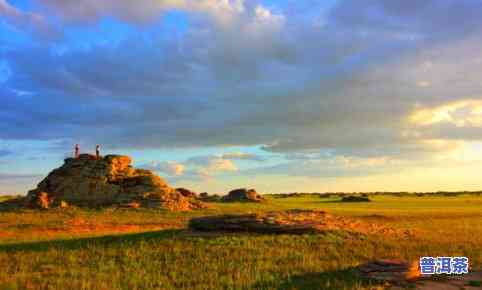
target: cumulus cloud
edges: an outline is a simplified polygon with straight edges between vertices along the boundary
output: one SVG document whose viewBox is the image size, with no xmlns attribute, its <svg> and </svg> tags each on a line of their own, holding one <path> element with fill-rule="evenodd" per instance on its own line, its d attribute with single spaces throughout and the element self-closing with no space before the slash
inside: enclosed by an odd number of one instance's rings
<svg viewBox="0 0 482 290">
<path fill-rule="evenodd" d="M 237 172 L 239 170 L 235 163 L 231 159 L 220 156 L 212 155 L 204 155 L 202 156 L 195 156 L 181 162 L 177 161 L 167 161 L 159 162 L 155 161 L 139 166 L 142 168 L 153 170 L 166 175 L 174 180 L 205 179 L 213 178 L 220 174 Z"/>
<path fill-rule="evenodd" d="M 410 118 L 411 122 L 418 126 L 425 127 L 440 123 L 446 123 L 451 124 L 457 127 L 482 127 L 482 100 L 470 99 L 468 100 L 461 100 L 430 108 L 422 108 L 413 113 Z"/>
<path fill-rule="evenodd" d="M 238 171 L 238 169 L 234 162 L 231 160 L 216 156 L 196 156 L 198 157 L 193 157 L 187 160 L 185 163 L 194 167 L 202 172 L 202 174 L 208 176 L 213 173 Z"/>
<path fill-rule="evenodd" d="M 243 14 L 248 11 L 251 5 L 250 1 L 240 0 L 142 0 L 133 2 L 128 0 L 104 0 L 100 1 L 90 0 L 75 1 L 43 0 L 38 0 L 40 11 L 47 9 L 52 12 L 66 23 L 84 23 L 91 24 L 100 21 L 105 17 L 114 17 L 127 22 L 137 24 L 147 24 L 155 21 L 166 12 L 174 10 L 186 11 L 192 13 L 198 13 L 207 16 L 219 24 L 226 25 L 230 24 Z M 262 11 L 260 16 L 270 16 L 268 11 Z"/>
<path fill-rule="evenodd" d="M 174 161 L 165 161 L 163 162 L 153 162 L 141 166 L 142 168 L 156 171 L 167 174 L 167 175 L 172 176 L 182 176 L 185 172 L 185 165 L 182 164 Z"/>
<path fill-rule="evenodd" d="M 311 5 L 291 3 L 289 8 L 270 9 L 255 1 L 139 1 L 67 1 L 41 0 L 37 11 L 52 10 L 67 22 L 94 23 L 106 16 L 113 16 L 129 23 L 148 23 L 170 9 L 180 9 L 197 25 L 190 25 L 182 35 L 176 38 L 150 36 L 148 41 L 141 28 L 116 45 L 95 45 L 90 49 L 68 49 L 60 54 L 46 46 L 33 46 L 4 52 L 13 73 L 0 90 L 4 104 L 0 109 L 0 138 L 9 139 L 37 138 L 41 139 L 78 138 L 112 147 L 135 147 L 139 148 L 227 146 L 263 146 L 264 150 L 292 154 L 319 154 L 318 159 L 336 156 L 371 158 L 378 156 L 402 156 L 407 159 L 452 150 L 460 139 L 482 140 L 477 106 L 472 103 L 452 111 L 445 109 L 468 96 L 478 96 L 482 88 L 480 84 L 482 3 L 474 1 L 340 1 L 328 13 L 316 1 Z M 184 175 L 192 170 L 207 175 L 214 171 L 235 172 L 237 167 L 232 160 L 256 158 L 251 156 L 233 154 L 186 161 Z M 426 110 L 418 123 L 407 121 L 420 110 Z M 299 11 L 310 9 L 312 17 L 305 19 Z M 458 111 L 471 113 L 463 118 L 454 116 Z"/>
</svg>

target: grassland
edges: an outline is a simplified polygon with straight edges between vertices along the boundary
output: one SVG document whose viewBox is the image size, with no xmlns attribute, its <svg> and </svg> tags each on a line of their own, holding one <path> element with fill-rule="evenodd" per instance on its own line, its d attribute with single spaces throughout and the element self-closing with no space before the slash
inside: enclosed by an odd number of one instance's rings
<svg viewBox="0 0 482 290">
<path fill-rule="evenodd" d="M 339 203 L 337 197 L 325 198 L 316 197 L 272 198 L 265 204 L 234 203 L 230 204 L 214 203 L 215 208 L 187 213 L 175 213 L 158 210 L 96 210 L 74 209 L 43 211 L 0 212 L 0 289 L 376 289 L 384 286 L 356 279 L 351 270 L 360 263 L 378 258 L 397 258 L 415 260 L 422 256 L 468 256 L 472 267 L 479 270 L 482 265 L 482 196 L 461 195 L 454 197 L 440 196 L 418 197 L 374 196 L 371 203 Z M 334 214 L 344 215 L 384 224 L 391 227 L 416 230 L 416 236 L 410 239 L 375 235 L 357 235 L 342 231 L 296 236 L 278 235 L 228 234 L 197 234 L 186 231 L 186 224 L 193 216 L 291 209 L 322 209 Z"/>
</svg>

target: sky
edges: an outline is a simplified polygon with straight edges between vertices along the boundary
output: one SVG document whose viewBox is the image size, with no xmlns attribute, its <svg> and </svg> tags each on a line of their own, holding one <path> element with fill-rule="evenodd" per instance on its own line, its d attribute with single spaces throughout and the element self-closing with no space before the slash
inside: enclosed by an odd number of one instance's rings
<svg viewBox="0 0 482 290">
<path fill-rule="evenodd" d="M 83 152 L 93 152 L 96 144 L 101 144 L 103 154 L 127 154 L 134 157 L 134 166 L 154 170 L 174 186 L 222 194 L 235 187 L 253 187 L 262 192 L 326 192 L 482 190 L 482 180 L 482 0 L 368 0 L 364 1 L 228 0 L 0 0 L 0 194 L 25 194 L 51 170 L 62 165 L 63 159 L 72 155 L 73 145 L 79 143 Z"/>
</svg>

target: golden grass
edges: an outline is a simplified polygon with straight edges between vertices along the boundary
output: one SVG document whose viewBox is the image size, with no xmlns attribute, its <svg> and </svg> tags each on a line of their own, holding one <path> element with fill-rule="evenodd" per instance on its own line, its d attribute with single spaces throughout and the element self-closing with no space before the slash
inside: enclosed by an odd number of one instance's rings
<svg viewBox="0 0 482 290">
<path fill-rule="evenodd" d="M 383 285 L 364 282 L 354 276 L 351 269 L 361 263 L 378 258 L 398 258 L 415 261 L 421 256 L 468 256 L 473 268 L 482 268 L 482 196 L 462 195 L 455 197 L 412 197 L 374 196 L 371 203 L 339 203 L 336 198 L 301 197 L 297 198 L 270 198 L 267 204 L 234 203 L 230 204 L 215 203 L 215 208 L 195 212 L 175 213 L 158 210 L 97 210 L 69 209 L 65 210 L 0 212 L 0 264 L 4 268 L 0 273 L 0 289 L 372 289 Z M 378 235 L 355 235 L 342 231 L 296 236 L 278 235 L 222 234 L 198 235 L 184 229 L 190 217 L 228 213 L 241 213 L 292 209 L 323 209 L 332 214 L 351 216 L 367 222 L 382 223 L 389 227 L 416 230 L 420 233 L 411 239 Z"/>
</svg>

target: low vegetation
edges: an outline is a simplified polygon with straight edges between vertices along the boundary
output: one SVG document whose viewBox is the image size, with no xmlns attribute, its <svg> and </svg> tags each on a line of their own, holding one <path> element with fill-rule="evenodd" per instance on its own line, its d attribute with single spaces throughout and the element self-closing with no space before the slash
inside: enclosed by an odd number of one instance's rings
<svg viewBox="0 0 482 290">
<path fill-rule="evenodd" d="M 412 261 L 422 256 L 468 256 L 472 269 L 480 269 L 482 265 L 482 196 L 473 194 L 412 196 L 369 195 L 370 203 L 341 203 L 338 195 L 321 198 L 317 195 L 306 195 L 283 198 L 268 197 L 266 203 L 212 203 L 212 208 L 189 212 L 171 212 L 160 209 L 110 209 L 94 210 L 73 208 L 46 210 L 24 210 L 0 212 L 0 289 L 383 289 L 383 285 L 358 279 L 351 270 L 359 264 L 379 258 L 391 258 Z M 276 211 L 291 209 L 318 209 L 336 215 L 348 216 L 366 222 L 382 223 L 388 227 L 413 230 L 416 234 L 408 238 L 379 234 L 354 234 L 348 231 L 336 230 L 321 233 L 300 235 L 229 233 L 203 233 L 191 232 L 187 228 L 190 218 L 201 216 Z"/>
</svg>

